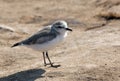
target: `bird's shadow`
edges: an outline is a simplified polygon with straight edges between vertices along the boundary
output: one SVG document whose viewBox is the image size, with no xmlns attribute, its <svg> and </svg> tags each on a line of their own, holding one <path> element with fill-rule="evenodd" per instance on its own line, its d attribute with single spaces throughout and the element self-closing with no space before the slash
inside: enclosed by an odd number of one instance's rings
<svg viewBox="0 0 120 81">
<path fill-rule="evenodd" d="M 34 81 L 38 78 L 42 78 L 43 77 L 42 74 L 45 73 L 45 70 L 41 69 L 31 69 L 29 70 L 18 72 L 14 74 L 4 77 L 0 78 L 0 81 Z"/>
</svg>

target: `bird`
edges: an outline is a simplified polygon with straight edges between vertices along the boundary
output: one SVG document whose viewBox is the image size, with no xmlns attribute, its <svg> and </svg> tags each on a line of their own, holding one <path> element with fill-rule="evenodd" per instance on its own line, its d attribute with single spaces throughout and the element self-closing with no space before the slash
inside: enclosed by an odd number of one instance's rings
<svg viewBox="0 0 120 81">
<path fill-rule="evenodd" d="M 54 66 L 49 57 L 48 52 L 48 51 L 52 49 L 62 42 L 66 37 L 68 33 L 68 31 L 72 31 L 72 29 L 67 27 L 69 26 L 68 25 L 66 21 L 62 20 L 56 20 L 58 21 L 54 21 L 51 25 L 46 26 L 40 30 L 38 32 L 27 38 L 26 39 L 16 43 L 11 46 L 12 48 L 18 46 L 25 46 L 32 49 L 39 51 L 41 51 L 43 55 L 44 62 L 44 66 L 49 65 L 51 65 L 51 67 L 55 67 Z M 47 65 L 46 61 L 46 57 L 47 58 L 49 62 Z"/>
</svg>

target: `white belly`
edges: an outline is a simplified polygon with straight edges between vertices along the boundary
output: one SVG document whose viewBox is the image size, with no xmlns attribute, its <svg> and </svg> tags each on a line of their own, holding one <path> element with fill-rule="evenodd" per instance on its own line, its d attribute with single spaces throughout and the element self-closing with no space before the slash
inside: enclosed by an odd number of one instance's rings
<svg viewBox="0 0 120 81">
<path fill-rule="evenodd" d="M 47 51 L 53 48 L 57 45 L 61 43 L 64 38 L 64 36 L 57 36 L 56 38 L 52 40 L 42 44 L 38 44 L 30 45 L 25 45 L 29 48 L 31 48 L 35 50 L 41 51 L 44 52 L 42 51 Z"/>
</svg>

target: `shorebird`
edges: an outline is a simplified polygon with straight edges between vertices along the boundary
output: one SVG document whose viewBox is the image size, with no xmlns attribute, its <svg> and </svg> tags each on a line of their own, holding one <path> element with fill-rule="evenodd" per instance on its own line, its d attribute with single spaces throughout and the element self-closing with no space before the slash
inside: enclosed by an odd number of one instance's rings
<svg viewBox="0 0 120 81">
<path fill-rule="evenodd" d="M 26 39 L 22 41 L 16 43 L 12 46 L 11 47 L 21 46 L 25 46 L 29 48 L 31 48 L 35 50 L 40 51 L 43 53 L 44 64 L 45 66 L 48 65 L 46 62 L 45 56 L 48 60 L 50 62 L 48 63 L 52 66 L 50 67 L 54 67 L 53 64 L 50 59 L 48 54 L 48 50 L 52 49 L 54 47 L 58 44 L 63 41 L 63 40 L 67 35 L 68 32 L 66 31 L 72 31 L 72 29 L 68 28 L 67 22 L 60 20 L 58 21 L 56 21 L 52 24 L 43 28 L 43 29 L 38 31 L 38 32 Z"/>
</svg>

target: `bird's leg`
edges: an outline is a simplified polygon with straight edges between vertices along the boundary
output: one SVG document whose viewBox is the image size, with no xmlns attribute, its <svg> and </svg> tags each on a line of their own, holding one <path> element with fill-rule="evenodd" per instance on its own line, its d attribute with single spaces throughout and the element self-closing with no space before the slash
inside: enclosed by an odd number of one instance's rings
<svg viewBox="0 0 120 81">
<path fill-rule="evenodd" d="M 45 52 L 43 52 L 43 53 L 44 65 L 44 66 L 48 65 L 46 63 L 45 56 Z"/>
<path fill-rule="evenodd" d="M 48 55 L 48 52 L 46 52 L 46 56 L 48 59 L 51 66 L 52 68 L 53 66 L 53 65 Z"/>
</svg>

